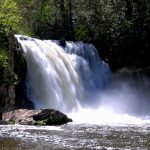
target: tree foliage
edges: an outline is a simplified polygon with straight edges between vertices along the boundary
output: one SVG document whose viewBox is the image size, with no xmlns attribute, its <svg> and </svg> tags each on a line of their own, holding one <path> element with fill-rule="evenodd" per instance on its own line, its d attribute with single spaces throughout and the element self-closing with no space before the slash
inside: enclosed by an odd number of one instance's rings
<svg viewBox="0 0 150 150">
<path fill-rule="evenodd" d="M 1 0 L 0 5 L 0 35 L 4 42 L 4 38 L 11 30 L 15 30 L 19 33 L 27 34 L 41 38 L 48 39 L 54 39 L 71 40 L 78 41 L 78 40 L 86 42 L 93 43 L 99 50 L 100 55 L 115 69 L 126 66 L 145 67 L 150 66 L 150 61 L 149 63 L 148 57 L 150 57 L 150 40 L 149 36 L 150 30 L 150 0 L 111 0 L 107 1 L 103 0 L 92 0 L 94 1 L 86 0 L 23 0 L 25 1 L 17 0 Z"/>
<path fill-rule="evenodd" d="M 0 80 L 1 84 L 6 84 L 11 80 L 9 72 L 9 67 L 11 62 L 9 57 L 8 48 L 9 46 L 8 41 L 8 37 L 10 33 L 10 32 L 15 31 L 19 31 L 20 27 L 20 23 L 21 17 L 19 13 L 19 9 L 15 0 L 1 0 L 0 3 Z"/>
<path fill-rule="evenodd" d="M 19 29 L 19 25 L 21 18 L 21 16 L 19 14 L 19 10 L 17 6 L 17 4 L 15 0 L 1 0 L 0 3 L 0 33 L 8 35 L 9 32 L 13 30 L 18 31 Z"/>
</svg>

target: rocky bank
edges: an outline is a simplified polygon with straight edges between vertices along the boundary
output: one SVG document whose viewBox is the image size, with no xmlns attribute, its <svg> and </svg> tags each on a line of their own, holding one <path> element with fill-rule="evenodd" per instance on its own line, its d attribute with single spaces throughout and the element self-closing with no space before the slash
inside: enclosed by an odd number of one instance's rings
<svg viewBox="0 0 150 150">
<path fill-rule="evenodd" d="M 1 124 L 13 124 L 30 125 L 61 125 L 65 124 L 69 122 L 72 122 L 72 119 L 68 118 L 66 114 L 64 114 L 61 112 L 57 110 L 53 109 L 40 109 L 36 110 L 22 109 L 18 109 L 13 111 L 7 112 L 2 114 L 2 119 Z"/>
</svg>

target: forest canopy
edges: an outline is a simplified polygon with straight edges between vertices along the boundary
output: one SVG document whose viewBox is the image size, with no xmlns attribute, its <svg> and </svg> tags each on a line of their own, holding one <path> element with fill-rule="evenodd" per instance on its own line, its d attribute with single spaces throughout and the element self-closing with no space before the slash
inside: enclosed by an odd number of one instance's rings
<svg viewBox="0 0 150 150">
<path fill-rule="evenodd" d="M 44 39 L 70 40 L 75 41 L 81 41 L 91 43 L 95 45 L 98 49 L 101 56 L 104 60 L 108 62 L 112 69 L 116 70 L 116 69 L 124 67 L 132 67 L 145 68 L 150 66 L 149 58 L 150 56 L 150 40 L 149 36 L 150 32 L 150 0 L 91 0 L 26 0 L 0 0 L 0 47 L 7 47 L 8 42 L 7 38 L 10 32 L 14 31 L 16 33 L 28 35 Z"/>
</svg>

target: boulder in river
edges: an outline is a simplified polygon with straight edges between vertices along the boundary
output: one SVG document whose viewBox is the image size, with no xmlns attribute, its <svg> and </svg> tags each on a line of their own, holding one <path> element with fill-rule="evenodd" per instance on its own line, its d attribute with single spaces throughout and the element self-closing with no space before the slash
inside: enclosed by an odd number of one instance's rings
<svg viewBox="0 0 150 150">
<path fill-rule="evenodd" d="M 64 114 L 61 112 L 57 110 L 53 109 L 40 109 L 36 110 L 22 109 L 18 109 L 13 111 L 7 112 L 2 114 L 2 120 L 7 122 L 14 121 L 16 123 L 23 125 L 61 125 L 65 124 L 69 122 L 72 122 L 72 119 L 68 118 L 66 114 Z"/>
</svg>

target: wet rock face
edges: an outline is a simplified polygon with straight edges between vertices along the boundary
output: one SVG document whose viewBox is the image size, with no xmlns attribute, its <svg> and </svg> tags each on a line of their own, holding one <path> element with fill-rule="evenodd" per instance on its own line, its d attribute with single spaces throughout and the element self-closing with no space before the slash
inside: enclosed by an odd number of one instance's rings
<svg viewBox="0 0 150 150">
<path fill-rule="evenodd" d="M 9 41 L 8 46 L 7 48 L 6 46 L 7 57 L 8 55 L 7 65 L 5 69 L 4 77 L 3 75 L 2 77 L 0 87 L 0 112 L 4 112 L 12 110 L 14 110 L 15 106 L 15 87 L 13 82 L 14 78 L 13 79 L 14 75 L 14 54 L 15 44 L 14 37 L 11 35 L 8 40 Z"/>
<path fill-rule="evenodd" d="M 66 115 L 61 112 L 54 109 L 45 109 L 33 110 L 23 109 L 20 109 L 16 110 L 8 112 L 2 114 L 2 120 L 5 121 L 14 121 L 16 123 L 24 125 L 60 125 L 65 124 L 69 122 L 72 122 L 72 119 L 68 118 L 67 115 Z"/>
<path fill-rule="evenodd" d="M 15 107 L 15 93 L 14 86 L 12 85 L 8 86 L 1 86 L 0 89 L 0 100 L 1 98 L 0 105 L 0 112 L 10 111 L 14 109 Z"/>
<path fill-rule="evenodd" d="M 14 37 L 14 33 L 11 33 L 8 38 L 8 46 L 7 50 L 8 54 L 8 63 L 5 79 L 2 78 L 2 80 L 0 86 L 0 113 L 2 113 L 14 110 L 17 108 L 20 108 L 33 109 L 34 107 L 33 103 L 28 99 L 25 92 L 26 90 L 25 84 L 26 72 L 27 65 L 26 62 L 23 52 L 19 45 L 16 38 Z"/>
</svg>

